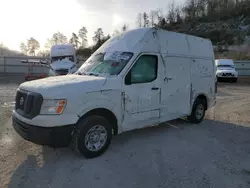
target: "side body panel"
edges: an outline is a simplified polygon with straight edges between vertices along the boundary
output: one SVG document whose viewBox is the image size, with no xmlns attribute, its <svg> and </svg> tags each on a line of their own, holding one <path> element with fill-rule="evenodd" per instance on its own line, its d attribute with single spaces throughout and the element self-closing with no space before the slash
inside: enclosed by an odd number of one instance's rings
<svg viewBox="0 0 250 188">
<path fill-rule="evenodd" d="M 104 108 L 104 109 L 108 110 L 114 114 L 117 120 L 118 128 L 118 133 L 124 132 L 123 131 L 121 126 L 123 117 L 122 110 L 122 95 L 120 90 L 105 90 L 101 91 L 91 92 L 85 95 L 83 95 L 82 100 L 78 105 L 79 107 L 77 111 L 77 115 L 80 117 L 84 116 L 84 115 L 92 110 L 100 108 Z"/>
<path fill-rule="evenodd" d="M 191 82 L 190 73 L 190 58 L 182 57 L 169 57 L 168 55 L 164 55 L 163 57 L 166 67 L 166 76 L 162 83 L 161 104 L 162 108 L 161 109 L 161 121 L 165 121 L 170 120 L 184 116 L 189 115 L 191 110 L 190 101 Z"/>
<path fill-rule="evenodd" d="M 191 84 L 192 82 L 191 89 L 191 103 L 193 106 L 193 103 L 197 96 L 201 94 L 205 95 L 207 99 L 208 104 L 208 108 L 213 107 L 215 104 L 216 97 L 215 86 L 216 81 L 215 70 L 216 72 L 215 65 L 215 61 L 213 49 L 211 41 L 210 41 L 192 36 L 187 36 L 187 39 L 189 43 L 190 49 L 190 53 L 192 54 L 191 63 Z"/>
<path fill-rule="evenodd" d="M 191 67 L 191 83 L 192 81 L 191 90 L 191 103 L 192 105 L 194 101 L 198 95 L 202 94 L 206 96 L 208 104 L 208 108 L 213 107 L 215 104 L 216 95 L 215 94 L 215 88 L 216 78 L 214 72 L 214 60 L 193 58 L 192 60 Z"/>
</svg>

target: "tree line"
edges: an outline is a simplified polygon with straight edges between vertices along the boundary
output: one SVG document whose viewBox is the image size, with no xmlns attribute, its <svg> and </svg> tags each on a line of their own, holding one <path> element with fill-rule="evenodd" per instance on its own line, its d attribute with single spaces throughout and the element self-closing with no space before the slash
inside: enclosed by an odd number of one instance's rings
<svg viewBox="0 0 250 188">
<path fill-rule="evenodd" d="M 176 5 L 174 0 L 168 6 L 168 12 L 166 13 L 160 9 L 155 10 L 151 10 L 149 13 L 145 12 L 138 14 L 136 20 L 137 26 L 140 27 L 157 26 L 165 29 L 169 26 L 173 24 L 187 23 L 190 22 L 194 23 L 201 22 L 207 22 L 228 20 L 228 19 L 241 17 L 241 19 L 248 18 L 250 17 L 250 0 L 188 0 L 182 5 Z"/>
<path fill-rule="evenodd" d="M 176 5 L 174 0 L 168 6 L 168 11 L 165 13 L 162 9 L 153 10 L 149 12 L 138 13 L 137 17 L 135 18 L 137 27 L 156 27 L 172 31 L 175 31 L 211 39 L 214 45 L 231 45 L 235 43 L 239 44 L 243 42 L 246 36 L 250 36 L 250 27 L 244 30 L 244 33 L 239 33 L 238 30 L 240 26 L 250 24 L 250 0 L 188 0 L 182 5 Z M 111 37 L 110 34 L 106 35 L 105 36 L 102 28 L 98 28 L 94 33 L 93 39 L 94 45 L 90 47 L 87 47 L 88 42 L 87 37 L 88 32 L 86 27 L 82 27 L 77 33 L 73 33 L 69 40 L 67 38 L 63 33 L 59 32 L 52 35 L 45 45 L 45 51 L 40 51 L 39 54 L 35 54 L 40 48 L 40 44 L 36 39 L 32 37 L 25 43 L 21 43 L 20 48 L 23 54 L 30 55 L 47 55 L 52 45 L 70 43 L 77 49 L 77 53 L 88 57 L 94 51 L 98 48 L 107 40 Z M 194 28 L 200 23 L 222 22 L 231 20 L 237 29 L 227 30 L 224 28 L 214 28 L 203 31 L 195 31 Z M 113 35 L 127 30 L 129 28 L 125 23 L 121 28 L 114 31 Z M 239 23 L 237 26 L 236 22 Z"/>
<path fill-rule="evenodd" d="M 250 0 L 188 0 L 182 5 L 176 5 L 174 1 L 168 5 L 168 12 L 165 12 L 160 9 L 150 11 L 149 13 L 145 12 L 138 14 L 136 20 L 137 27 L 146 27 L 151 26 L 173 31 L 189 34 L 206 38 L 210 39 L 214 45 L 221 46 L 227 46 L 235 44 L 241 44 L 245 41 L 246 37 L 250 35 Z"/>
<path fill-rule="evenodd" d="M 77 51 L 77 53 L 82 55 L 84 56 L 88 56 L 101 46 L 101 45 L 111 37 L 110 34 L 106 35 L 104 33 L 102 28 L 98 28 L 94 33 L 93 39 L 94 43 L 95 44 L 89 47 L 88 46 L 88 41 L 87 37 L 88 31 L 84 25 L 78 32 L 78 33 L 73 32 L 69 40 L 63 33 L 59 32 L 54 33 L 51 38 L 48 39 L 44 47 L 46 49 L 42 51 L 39 51 L 40 47 L 40 43 L 34 38 L 32 37 L 28 39 L 27 39 L 26 43 L 22 42 L 20 45 L 20 49 L 21 51 L 24 55 L 39 56 L 48 56 L 52 45 L 63 44 L 68 44 L 68 43 L 72 44 Z M 113 34 L 114 35 L 121 32 L 126 31 L 128 27 L 125 23 L 120 30 L 116 29 Z"/>
</svg>

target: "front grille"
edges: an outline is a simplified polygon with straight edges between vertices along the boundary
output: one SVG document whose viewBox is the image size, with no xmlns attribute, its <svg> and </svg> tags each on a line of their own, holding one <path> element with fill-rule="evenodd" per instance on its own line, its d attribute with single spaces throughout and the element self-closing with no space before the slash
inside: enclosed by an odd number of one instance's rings
<svg viewBox="0 0 250 188">
<path fill-rule="evenodd" d="M 55 70 L 56 75 L 67 75 L 68 73 L 68 69 L 57 69 L 59 70 Z"/>
<path fill-rule="evenodd" d="M 223 73 L 222 76 L 234 76 L 234 74 L 230 73 Z"/>
<path fill-rule="evenodd" d="M 40 112 L 41 107 L 43 100 L 43 99 L 42 95 L 37 93 L 24 91 L 25 90 L 18 90 L 16 94 L 16 98 L 15 109 L 17 112 L 18 113 L 24 117 L 31 119 L 38 115 Z"/>
</svg>

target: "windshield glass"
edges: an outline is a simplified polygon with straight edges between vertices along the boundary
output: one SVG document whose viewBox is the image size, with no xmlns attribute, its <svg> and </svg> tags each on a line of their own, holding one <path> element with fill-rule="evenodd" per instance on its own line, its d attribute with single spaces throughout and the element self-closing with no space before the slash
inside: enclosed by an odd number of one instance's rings
<svg viewBox="0 0 250 188">
<path fill-rule="evenodd" d="M 55 57 L 51 57 L 51 63 L 52 63 L 59 60 L 60 61 L 64 59 L 66 60 L 70 60 L 70 61 L 74 62 L 74 56 L 59 56 Z"/>
<path fill-rule="evenodd" d="M 99 53 L 92 56 L 80 67 L 76 74 L 95 75 L 95 76 L 104 75 L 118 75 L 133 56 L 133 53 L 129 52 L 110 52 L 106 53 Z"/>
<path fill-rule="evenodd" d="M 233 65 L 217 65 L 217 67 L 218 69 L 223 68 L 235 68 L 235 66 Z"/>
</svg>

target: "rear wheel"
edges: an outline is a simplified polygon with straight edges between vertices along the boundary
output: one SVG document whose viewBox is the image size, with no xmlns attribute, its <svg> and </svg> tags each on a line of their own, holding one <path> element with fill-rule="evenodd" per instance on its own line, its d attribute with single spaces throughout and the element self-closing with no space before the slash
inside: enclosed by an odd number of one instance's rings
<svg viewBox="0 0 250 188">
<path fill-rule="evenodd" d="M 78 122 L 76 129 L 73 134 L 72 146 L 75 152 L 87 158 L 94 158 L 99 156 L 105 152 L 108 148 L 111 142 L 112 138 L 112 128 L 108 121 L 104 118 L 99 116 L 94 115 L 84 118 Z"/>
<path fill-rule="evenodd" d="M 192 112 L 190 116 L 188 116 L 188 120 L 192 123 L 196 123 L 197 124 L 201 122 L 204 118 L 206 109 L 206 103 L 205 99 L 199 98 L 197 98 L 194 103 L 193 105 Z"/>
</svg>

